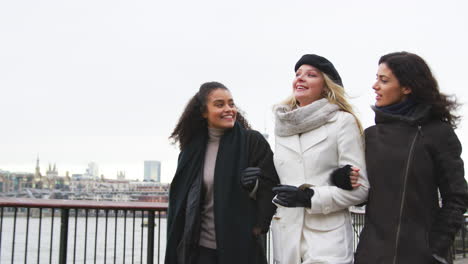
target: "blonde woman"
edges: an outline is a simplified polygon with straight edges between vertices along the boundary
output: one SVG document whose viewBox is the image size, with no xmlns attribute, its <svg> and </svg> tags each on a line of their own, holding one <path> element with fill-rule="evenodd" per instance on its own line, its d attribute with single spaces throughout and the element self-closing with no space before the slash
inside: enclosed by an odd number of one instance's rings
<svg viewBox="0 0 468 264">
<path fill-rule="evenodd" d="M 272 222 L 274 249 L 274 263 L 289 264 L 312 263 L 348 264 L 353 262 L 353 249 L 352 245 L 353 235 L 349 207 L 366 201 L 369 187 L 366 172 L 362 133 L 362 128 L 350 105 L 346 100 L 341 78 L 332 63 L 325 58 L 314 54 L 306 54 L 295 65 L 296 74 L 293 83 L 292 96 L 274 108 L 276 123 L 275 127 L 276 147 L 274 161 L 281 185 L 272 189 L 276 194 L 273 202 L 279 207 Z M 337 171 L 351 176 L 349 182 L 343 185 L 333 180 Z"/>
</svg>

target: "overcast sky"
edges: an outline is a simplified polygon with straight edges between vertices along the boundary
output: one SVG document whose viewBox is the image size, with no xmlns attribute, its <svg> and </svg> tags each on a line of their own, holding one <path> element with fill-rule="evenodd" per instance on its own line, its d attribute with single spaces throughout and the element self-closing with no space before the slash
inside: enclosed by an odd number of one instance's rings
<svg viewBox="0 0 468 264">
<path fill-rule="evenodd" d="M 169 142 L 168 138 L 186 103 L 204 81 L 220 81 L 230 88 L 237 105 L 243 109 L 255 129 L 269 133 L 272 145 L 274 123 L 270 107 L 290 95 L 294 64 L 304 53 L 315 53 L 326 57 L 334 63 L 365 127 L 373 125 L 373 113 L 370 108 L 375 96 L 371 87 L 374 81 L 379 57 L 389 52 L 405 50 L 419 54 L 429 63 L 444 93 L 455 94 L 463 104 L 468 101 L 466 64 L 468 60 L 468 1 L 399 1 L 311 1 L 172 1 L 32 0 L 16 1 L 0 0 L 0 170 L 33 172 L 37 155 L 41 158 L 42 173 L 50 163 L 56 163 L 60 174 L 84 172 L 89 161 L 98 162 L 102 174 L 113 179 L 119 171 L 126 171 L 128 178 L 143 179 L 143 160 L 158 160 L 162 161 L 162 180 L 169 183 L 175 171 L 178 149 Z M 459 113 L 465 117 L 456 131 L 463 145 L 468 143 L 466 119 L 468 113 L 466 104 Z"/>
</svg>

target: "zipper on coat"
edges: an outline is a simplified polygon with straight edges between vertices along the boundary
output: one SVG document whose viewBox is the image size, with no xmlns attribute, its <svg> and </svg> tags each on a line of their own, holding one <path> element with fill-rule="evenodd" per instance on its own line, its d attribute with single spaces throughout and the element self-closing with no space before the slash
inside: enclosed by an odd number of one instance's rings
<svg viewBox="0 0 468 264">
<path fill-rule="evenodd" d="M 397 228 L 395 246 L 395 251 L 392 264 L 396 264 L 397 262 L 398 250 L 399 244 L 399 240 L 401 228 L 401 221 L 404 207 L 405 201 L 407 182 L 410 167 L 411 167 L 412 160 L 414 149 L 415 144 L 419 134 L 423 135 L 422 134 L 421 127 L 419 124 L 417 133 L 416 134 L 413 139 L 409 152 L 407 165 L 405 171 L 404 179 L 403 184 L 403 188 L 400 206 L 400 210 L 399 215 Z"/>
</svg>

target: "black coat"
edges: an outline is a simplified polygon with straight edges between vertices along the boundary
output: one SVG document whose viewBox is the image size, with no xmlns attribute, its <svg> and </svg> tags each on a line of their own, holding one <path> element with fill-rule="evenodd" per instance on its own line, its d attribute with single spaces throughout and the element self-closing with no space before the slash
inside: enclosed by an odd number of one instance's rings
<svg viewBox="0 0 468 264">
<path fill-rule="evenodd" d="M 414 113 L 409 117 L 389 115 L 374 108 L 376 125 L 365 130 L 366 154 L 367 169 L 370 186 L 364 229 L 361 233 L 355 259 L 355 264 L 377 264 L 398 263 L 403 264 L 434 263 L 433 254 L 446 258 L 455 234 L 463 224 L 463 217 L 467 204 L 467 186 L 464 176 L 464 167 L 461 157 L 461 144 L 449 123 L 431 119 L 430 106 L 418 105 Z M 442 204 L 440 207 L 438 190 L 442 199 Z"/>
<path fill-rule="evenodd" d="M 261 247 L 259 238 L 253 235 L 253 228 L 257 227 L 267 232 L 276 207 L 271 202 L 274 194 L 271 190 L 279 181 L 273 162 L 273 154 L 268 143 L 259 132 L 252 130 L 245 130 L 237 122 L 233 129 L 226 132 L 221 139 L 216 161 L 214 179 L 214 210 L 218 263 L 228 264 L 241 263 L 249 264 L 266 263 L 265 251 Z M 180 153 L 178 167 L 170 188 L 169 200 L 166 258 L 165 264 L 191 264 L 197 257 L 198 242 L 200 231 L 200 213 L 202 201 L 202 171 L 208 135 L 204 134 L 194 140 Z M 240 171 L 247 167 L 261 167 L 264 176 L 260 179 L 255 201 L 249 195 L 240 185 Z"/>
</svg>

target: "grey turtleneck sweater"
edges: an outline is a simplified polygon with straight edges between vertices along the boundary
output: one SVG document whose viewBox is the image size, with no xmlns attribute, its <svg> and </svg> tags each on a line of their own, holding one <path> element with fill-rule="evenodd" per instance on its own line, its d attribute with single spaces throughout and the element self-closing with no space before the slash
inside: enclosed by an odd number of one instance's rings
<svg viewBox="0 0 468 264">
<path fill-rule="evenodd" d="M 209 136 L 205 156 L 203 174 L 203 187 L 204 192 L 203 203 L 201 213 L 201 228 L 199 245 L 207 248 L 216 249 L 216 237 L 213 206 L 213 192 L 214 176 L 216 161 L 220 139 L 225 131 L 221 129 L 208 128 Z"/>
</svg>

